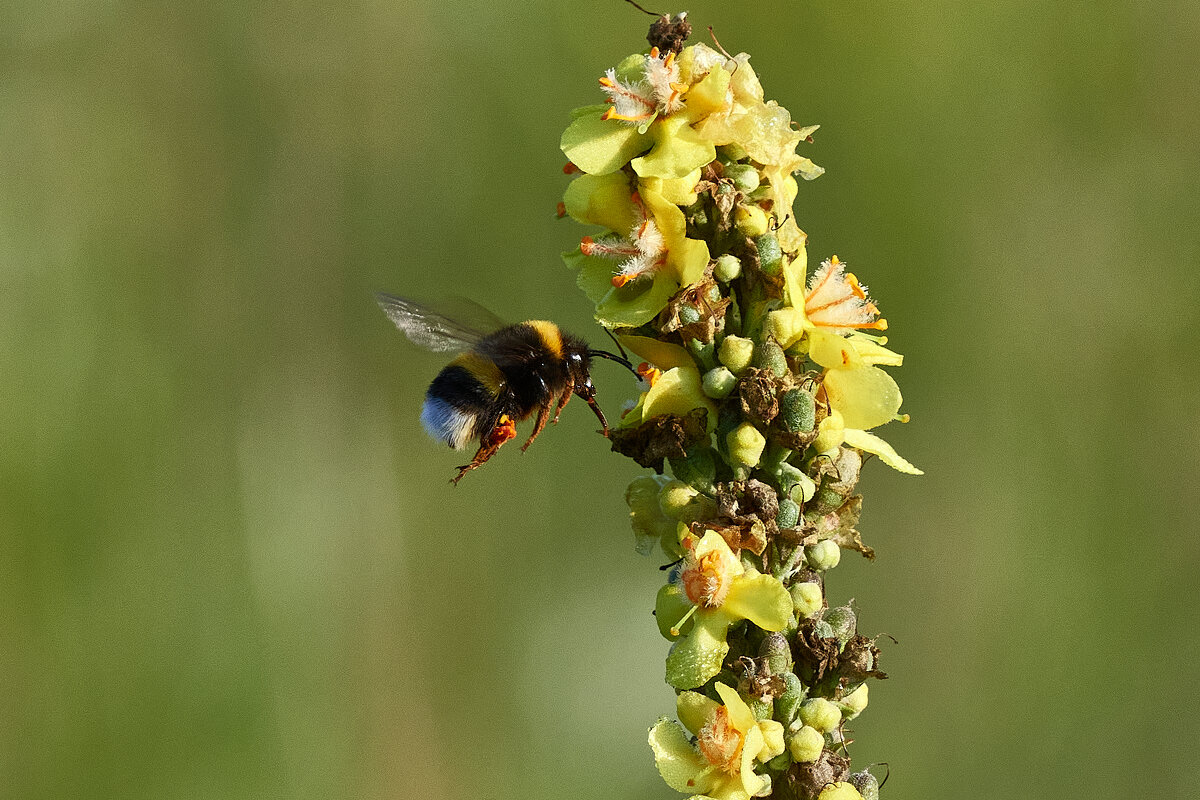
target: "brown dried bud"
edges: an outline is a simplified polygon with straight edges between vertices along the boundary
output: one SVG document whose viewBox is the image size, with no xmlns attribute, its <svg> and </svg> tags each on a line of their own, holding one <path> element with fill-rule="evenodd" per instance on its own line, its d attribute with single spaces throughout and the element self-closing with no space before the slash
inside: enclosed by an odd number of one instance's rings
<svg viewBox="0 0 1200 800">
<path fill-rule="evenodd" d="M 685 417 L 670 414 L 655 416 L 636 428 L 610 430 L 613 451 L 629 457 L 641 466 L 653 469 L 661 475 L 665 458 L 685 458 L 689 447 L 707 437 L 707 409 L 695 408 Z"/>
<path fill-rule="evenodd" d="M 653 47 L 657 47 L 662 53 L 672 52 L 679 53 L 682 49 L 685 41 L 691 36 L 692 26 L 686 19 L 687 12 L 682 12 L 670 18 L 665 14 L 651 24 L 647 38 L 648 43 Z"/>
</svg>

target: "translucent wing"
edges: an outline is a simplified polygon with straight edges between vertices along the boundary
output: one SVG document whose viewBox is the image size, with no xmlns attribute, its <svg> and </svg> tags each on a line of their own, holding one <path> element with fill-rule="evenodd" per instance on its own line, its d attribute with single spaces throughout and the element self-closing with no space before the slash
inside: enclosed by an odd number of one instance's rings
<svg viewBox="0 0 1200 800">
<path fill-rule="evenodd" d="M 414 343 L 429 350 L 440 352 L 460 352 L 469 350 L 483 337 L 505 326 L 504 322 L 483 307 L 463 298 L 455 298 L 432 304 L 422 304 L 410 299 L 380 292 L 375 297 L 387 317 Z"/>
</svg>

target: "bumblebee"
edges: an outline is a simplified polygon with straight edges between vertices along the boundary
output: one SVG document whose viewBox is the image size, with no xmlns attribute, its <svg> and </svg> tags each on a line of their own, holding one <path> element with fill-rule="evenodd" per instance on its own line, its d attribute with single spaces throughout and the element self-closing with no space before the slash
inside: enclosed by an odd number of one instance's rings
<svg viewBox="0 0 1200 800">
<path fill-rule="evenodd" d="M 602 425 L 603 435 L 608 436 L 607 420 L 595 399 L 595 390 L 590 377 L 591 358 L 600 357 L 618 362 L 637 375 L 628 358 L 594 348 L 547 320 L 532 320 L 506 326 L 481 307 L 468 303 L 465 315 L 451 315 L 405 298 L 383 293 L 376 295 L 379 305 L 392 322 L 416 344 L 432 351 L 460 353 L 433 379 L 426 393 L 420 420 L 429 434 L 458 451 L 477 439 L 480 445 L 471 463 L 458 468 L 455 484 L 468 472 L 485 464 L 503 444 L 517 436 L 515 424 L 537 414 L 533 430 L 521 449 L 526 450 L 544 429 L 552 414 L 554 423 L 573 394 L 587 402 Z M 468 322 L 463 316 L 476 317 Z"/>
</svg>

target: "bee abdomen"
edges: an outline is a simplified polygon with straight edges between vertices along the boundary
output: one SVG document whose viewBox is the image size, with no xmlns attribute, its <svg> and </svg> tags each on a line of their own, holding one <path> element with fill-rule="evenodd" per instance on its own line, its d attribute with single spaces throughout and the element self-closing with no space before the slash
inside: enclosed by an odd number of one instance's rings
<svg viewBox="0 0 1200 800">
<path fill-rule="evenodd" d="M 470 369 L 453 362 L 439 373 L 428 388 L 421 415 L 422 423 L 430 436 L 446 443 L 455 449 L 462 449 L 473 439 L 481 435 L 481 427 L 489 427 L 492 423 L 490 410 L 496 406 L 496 398 Z"/>
</svg>

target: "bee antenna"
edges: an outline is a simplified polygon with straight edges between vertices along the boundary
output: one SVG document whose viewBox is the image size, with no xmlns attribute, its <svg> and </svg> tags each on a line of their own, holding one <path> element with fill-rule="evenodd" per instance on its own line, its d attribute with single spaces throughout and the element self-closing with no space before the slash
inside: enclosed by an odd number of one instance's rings
<svg viewBox="0 0 1200 800">
<path fill-rule="evenodd" d="M 622 357 L 627 361 L 629 360 L 626 352 L 620 342 L 610 329 L 604 328 L 605 332 L 616 345 Z"/>
<path fill-rule="evenodd" d="M 641 377 L 628 359 L 606 351 L 589 349 L 586 354 L 590 357 L 600 357 L 617 362 L 623 366 L 640 379 Z"/>
</svg>

